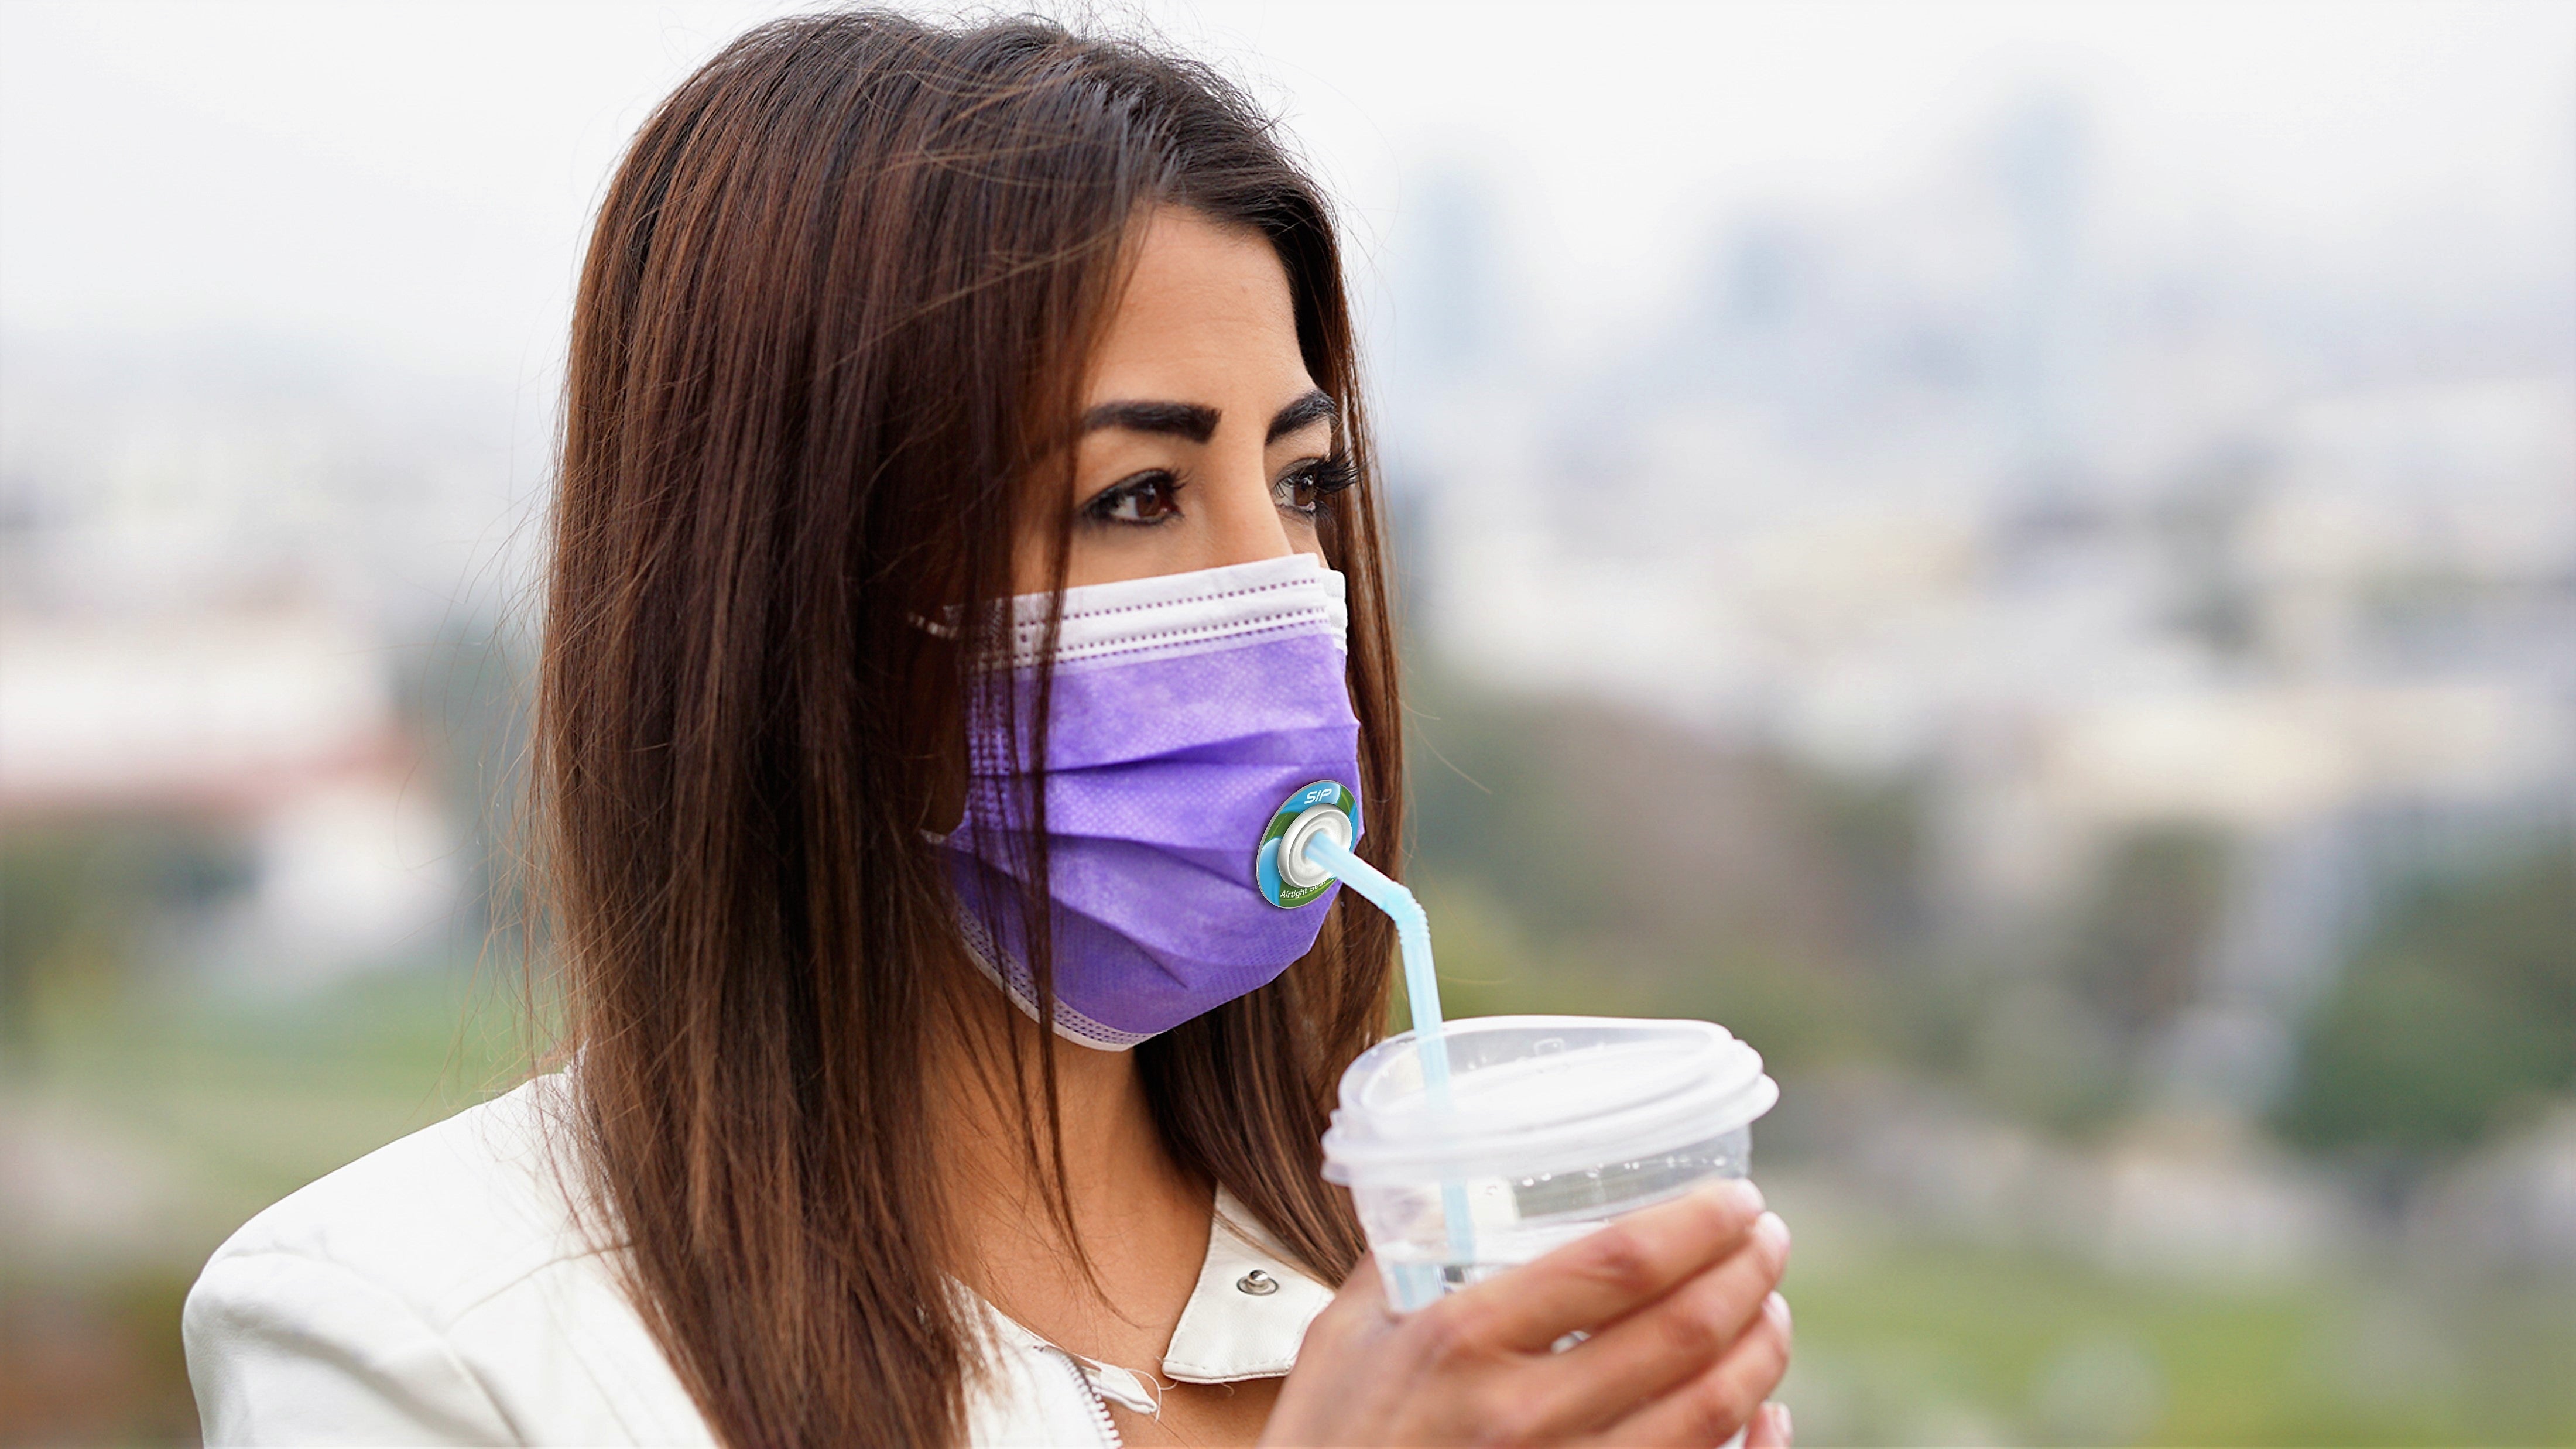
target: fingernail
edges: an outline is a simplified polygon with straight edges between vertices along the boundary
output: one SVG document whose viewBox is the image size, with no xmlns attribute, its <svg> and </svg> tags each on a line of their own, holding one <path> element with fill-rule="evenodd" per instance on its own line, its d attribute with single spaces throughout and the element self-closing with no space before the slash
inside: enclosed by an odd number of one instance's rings
<svg viewBox="0 0 2576 1449">
<path fill-rule="evenodd" d="M 1791 1246 L 1792 1237 L 1784 1221 L 1775 1213 L 1765 1211 L 1756 1221 L 1752 1230 L 1784 1252 Z"/>
<path fill-rule="evenodd" d="M 1785 1403 L 1776 1403 L 1771 1406 L 1776 1420 L 1776 1437 L 1781 1445 L 1788 1446 L 1793 1440 L 1793 1422 L 1790 1408 Z"/>
<path fill-rule="evenodd" d="M 1792 1317 L 1790 1308 L 1784 1296 L 1775 1290 L 1767 1296 L 1764 1306 L 1765 1311 L 1784 1333 L 1792 1327 Z"/>
</svg>

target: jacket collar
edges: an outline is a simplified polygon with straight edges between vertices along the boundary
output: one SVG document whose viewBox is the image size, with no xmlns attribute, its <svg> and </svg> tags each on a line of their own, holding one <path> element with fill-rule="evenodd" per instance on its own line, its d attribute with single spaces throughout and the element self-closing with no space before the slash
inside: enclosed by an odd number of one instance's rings
<svg viewBox="0 0 2576 1449">
<path fill-rule="evenodd" d="M 1208 1248 L 1199 1279 L 1177 1323 L 1161 1369 L 1166 1378 L 1203 1384 L 1284 1375 L 1292 1368 L 1307 1328 L 1333 1297 L 1333 1290 L 1297 1267 L 1282 1246 L 1229 1191 L 1218 1188 Z"/>
<path fill-rule="evenodd" d="M 1220 1187 L 1201 1273 L 1175 1327 L 1159 1371 L 1166 1380 L 1209 1384 L 1284 1375 L 1293 1367 L 1307 1327 L 1331 1300 L 1334 1291 L 1295 1265 L 1284 1248 L 1231 1193 Z M 985 1309 L 996 1337 L 1006 1346 L 1025 1352 L 1055 1351 L 1071 1361 L 1101 1396 L 1142 1412 L 1151 1412 L 1160 1394 L 1127 1367 L 1096 1362 L 1062 1349 L 987 1305 Z"/>
</svg>

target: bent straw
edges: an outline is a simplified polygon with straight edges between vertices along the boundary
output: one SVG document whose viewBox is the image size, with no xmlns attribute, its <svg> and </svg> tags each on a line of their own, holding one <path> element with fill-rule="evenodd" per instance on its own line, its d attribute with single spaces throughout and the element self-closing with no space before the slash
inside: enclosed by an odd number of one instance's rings
<svg viewBox="0 0 2576 1449">
<path fill-rule="evenodd" d="M 1308 864 L 1337 878 L 1390 917 L 1397 927 L 1418 1058 L 1423 1072 L 1425 1089 L 1436 1111 L 1450 1111 L 1450 1071 L 1426 912 L 1410 891 L 1363 860 L 1330 834 L 1319 830 L 1307 839 L 1302 852 Z M 1440 1193 L 1452 1259 L 1461 1268 L 1474 1262 L 1473 1226 L 1461 1184 L 1444 1182 Z"/>
</svg>

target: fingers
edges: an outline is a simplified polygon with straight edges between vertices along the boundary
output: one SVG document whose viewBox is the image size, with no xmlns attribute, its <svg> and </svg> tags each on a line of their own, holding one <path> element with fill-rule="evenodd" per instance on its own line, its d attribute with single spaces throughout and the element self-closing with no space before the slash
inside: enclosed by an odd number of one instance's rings
<svg viewBox="0 0 2576 1449">
<path fill-rule="evenodd" d="M 1623 1445 L 1716 1445 L 1742 1428 L 1749 1428 L 1786 1371 L 1792 1330 L 1786 1302 L 1775 1293 L 1769 1296 L 1755 1322 L 1715 1366 L 1601 1433 L 1602 1442 Z"/>
<path fill-rule="evenodd" d="M 1350 1271 L 1344 1283 L 1324 1309 L 1306 1327 L 1297 1362 L 1327 1364 L 1373 1353 L 1371 1345 L 1395 1329 L 1398 1323 L 1386 1304 L 1382 1280 L 1371 1255 L 1363 1255 Z"/>
<path fill-rule="evenodd" d="M 1343 1283 L 1325 1310 L 1325 1316 L 1337 1314 L 1371 1321 L 1387 1316 L 1389 1310 L 1385 1300 L 1383 1276 L 1375 1265 L 1373 1252 L 1364 1252 L 1349 1271 Z"/>
<path fill-rule="evenodd" d="M 1388 1358 L 1382 1342 L 1397 1326 L 1385 1303 L 1381 1277 L 1371 1257 L 1363 1256 L 1350 1272 L 1342 1288 L 1306 1329 L 1294 1369 L 1281 1387 L 1264 1433 L 1264 1442 L 1302 1445 L 1352 1442 L 1354 1426 L 1383 1423 L 1401 1408 L 1410 1384 L 1400 1375 L 1383 1371 Z"/>
<path fill-rule="evenodd" d="M 1786 1405 L 1774 1402 L 1763 1405 L 1748 1428 L 1746 1449 L 1791 1449 L 1792 1435 L 1790 1411 Z"/>
<path fill-rule="evenodd" d="M 1547 1348 L 1569 1332 L 1596 1328 L 1660 1297 L 1737 1249 L 1763 1209 L 1762 1195 L 1749 1181 L 1726 1181 L 1620 1219 L 1521 1268 L 1457 1293 L 1429 1310 L 1455 1314 L 1463 1332 L 1500 1348 L 1534 1352 Z"/>
<path fill-rule="evenodd" d="M 1577 1430 L 1595 1428 L 1699 1376 L 1724 1357 L 1771 1301 L 1790 1254 L 1790 1234 L 1777 1215 L 1762 1213 L 1738 1250 L 1657 1300 L 1598 1331 L 1591 1338 L 1539 1367 L 1536 1391 L 1546 1405 L 1549 1421 Z"/>
</svg>

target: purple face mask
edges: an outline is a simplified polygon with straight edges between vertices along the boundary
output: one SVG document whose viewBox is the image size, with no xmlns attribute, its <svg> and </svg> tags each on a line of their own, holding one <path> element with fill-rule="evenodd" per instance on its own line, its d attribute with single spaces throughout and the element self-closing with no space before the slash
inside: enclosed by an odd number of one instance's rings
<svg viewBox="0 0 2576 1449">
<path fill-rule="evenodd" d="M 1288 909 L 1265 897 L 1256 861 L 1268 827 L 1302 787 L 1337 782 L 1356 827 L 1357 723 L 1346 690 L 1343 578 L 1306 554 L 1247 564 L 1066 590 L 1057 645 L 1044 766 L 1056 1031 L 1087 1045 L 1122 1050 L 1268 983 L 1313 946 L 1334 889 Z M 974 773 L 963 823 L 941 842 L 961 894 L 970 946 L 1025 1010 L 1035 1013 L 1020 908 L 1025 854 L 1011 837 L 1008 735 L 998 720 L 978 727 L 973 740 Z M 1015 600 L 1015 668 L 1024 707 L 1047 612 L 1044 595 Z"/>
</svg>

